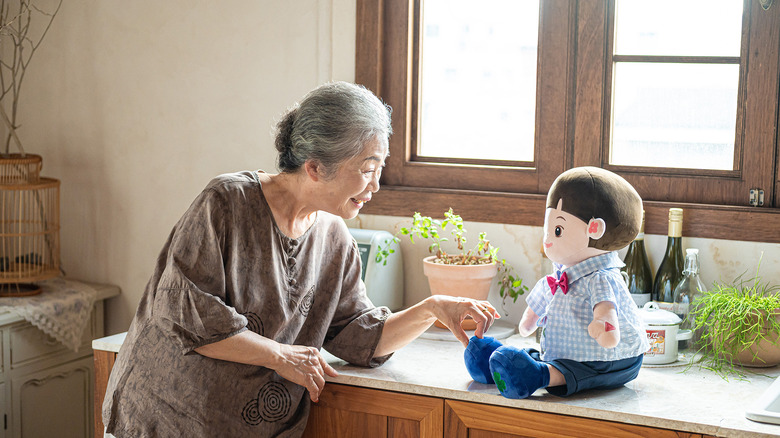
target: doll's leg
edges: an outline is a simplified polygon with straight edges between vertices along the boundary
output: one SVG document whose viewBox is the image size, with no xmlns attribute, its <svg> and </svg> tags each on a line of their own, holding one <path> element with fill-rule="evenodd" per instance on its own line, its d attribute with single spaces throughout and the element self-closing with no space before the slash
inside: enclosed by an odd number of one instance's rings
<svg viewBox="0 0 780 438">
<path fill-rule="evenodd" d="M 550 371 L 546 363 L 537 361 L 530 356 L 526 350 L 508 346 L 501 346 L 490 357 L 489 363 L 493 378 L 502 395 L 508 398 L 519 399 L 525 398 L 534 393 L 537 389 L 547 387 L 550 383 Z"/>
<path fill-rule="evenodd" d="M 472 336 L 464 353 L 464 360 L 468 371 L 474 381 L 485 384 L 493 383 L 493 380 L 489 365 L 489 359 L 492 353 L 498 348 L 503 345 L 494 338 L 490 337 L 477 338 L 476 336 Z"/>
</svg>

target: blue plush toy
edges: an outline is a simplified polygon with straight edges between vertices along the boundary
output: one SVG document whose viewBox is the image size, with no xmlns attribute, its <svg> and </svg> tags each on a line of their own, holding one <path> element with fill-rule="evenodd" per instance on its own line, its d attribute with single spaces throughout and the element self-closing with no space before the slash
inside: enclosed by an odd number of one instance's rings
<svg viewBox="0 0 780 438">
<path fill-rule="evenodd" d="M 615 251 L 628 245 L 636 236 L 641 225 L 642 201 L 632 186 L 620 176 L 600 168 L 582 167 L 563 172 L 553 183 L 548 193 L 544 227 L 544 253 L 554 262 L 555 272 L 539 280 L 526 299 L 528 306 L 519 325 L 521 336 L 529 336 L 538 327 L 542 328 L 541 351 L 505 346 L 493 338 L 472 337 L 464 354 L 466 367 L 474 380 L 481 383 L 495 383 L 502 394 L 509 398 L 526 398 L 542 387 L 554 395 L 565 396 L 588 389 L 618 387 L 635 378 L 639 371 L 644 353 L 649 347 L 638 310 L 619 271 L 623 264 Z"/>
</svg>

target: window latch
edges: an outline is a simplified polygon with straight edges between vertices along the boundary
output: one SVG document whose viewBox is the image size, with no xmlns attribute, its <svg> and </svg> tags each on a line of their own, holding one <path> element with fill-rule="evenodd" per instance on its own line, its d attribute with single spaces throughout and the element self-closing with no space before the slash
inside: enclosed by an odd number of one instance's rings
<svg viewBox="0 0 780 438">
<path fill-rule="evenodd" d="M 752 206 L 764 206 L 764 190 L 757 188 L 752 188 L 749 192 L 749 204 Z"/>
</svg>

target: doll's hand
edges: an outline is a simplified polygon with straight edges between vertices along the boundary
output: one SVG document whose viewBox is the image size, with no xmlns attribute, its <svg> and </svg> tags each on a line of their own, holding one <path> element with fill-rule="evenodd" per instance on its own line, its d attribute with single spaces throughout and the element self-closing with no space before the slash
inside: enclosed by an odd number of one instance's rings
<svg viewBox="0 0 780 438">
<path fill-rule="evenodd" d="M 618 325 L 616 312 L 612 303 L 605 301 L 597 304 L 594 308 L 594 318 L 588 327 L 588 333 L 593 338 L 604 348 L 613 348 L 619 343 L 620 337 L 619 325 Z"/>
<path fill-rule="evenodd" d="M 595 339 L 603 348 L 614 348 L 620 341 L 619 331 L 616 326 L 615 326 L 608 321 L 597 319 L 592 321 L 588 327 L 589 335 Z"/>
</svg>

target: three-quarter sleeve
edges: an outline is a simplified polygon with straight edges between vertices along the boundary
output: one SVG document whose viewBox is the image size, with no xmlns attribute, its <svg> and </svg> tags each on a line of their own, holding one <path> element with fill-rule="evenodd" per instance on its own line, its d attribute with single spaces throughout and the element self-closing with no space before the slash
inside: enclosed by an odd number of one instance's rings
<svg viewBox="0 0 780 438">
<path fill-rule="evenodd" d="M 366 295 L 365 286 L 361 278 L 361 263 L 356 245 L 352 239 L 352 247 L 348 253 L 344 271 L 343 288 L 341 292 L 337 309 L 329 329 L 323 346 L 330 353 L 348 362 L 356 365 L 373 367 L 381 365 L 390 358 L 392 354 L 375 358 L 373 357 L 381 336 L 385 321 L 391 312 L 386 306 L 375 307 Z"/>
<path fill-rule="evenodd" d="M 169 238 L 167 249 L 161 253 L 158 265 L 164 265 L 155 292 L 152 305 L 152 321 L 175 342 L 183 354 L 191 353 L 195 348 L 227 338 L 244 330 L 248 320 L 228 304 L 229 298 L 226 294 L 224 259 L 226 236 L 225 217 L 232 214 L 229 203 L 214 190 L 206 190 L 196 199 L 174 228 Z"/>
</svg>

